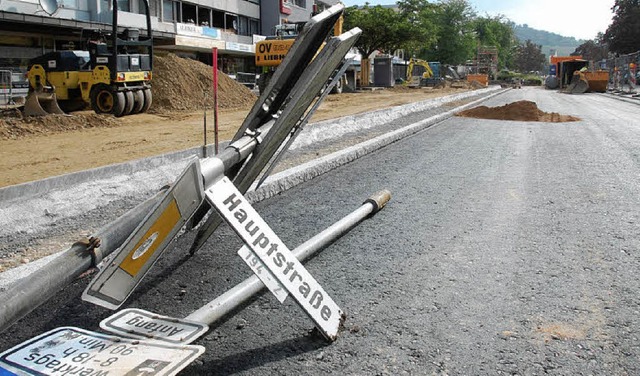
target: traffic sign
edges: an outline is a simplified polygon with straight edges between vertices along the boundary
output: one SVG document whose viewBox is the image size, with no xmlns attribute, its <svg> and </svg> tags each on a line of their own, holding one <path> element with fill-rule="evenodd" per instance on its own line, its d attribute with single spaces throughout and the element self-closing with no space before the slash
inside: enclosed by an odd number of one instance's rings
<svg viewBox="0 0 640 376">
<path fill-rule="evenodd" d="M 154 314 L 155 313 L 135 308 L 130 308 L 119 311 L 113 315 L 105 319 L 100 323 L 100 327 L 104 330 L 114 334 L 131 338 L 146 339 L 153 339 L 166 342 L 178 344 L 187 344 L 191 343 L 208 331 L 209 326 L 203 323 Z"/>
<path fill-rule="evenodd" d="M 111 309 L 119 308 L 166 249 L 185 222 L 190 218 L 203 200 L 203 182 L 198 159 L 194 158 L 190 164 L 156 207 L 134 231 L 106 265 L 93 279 L 83 293 L 82 299 L 89 302 Z"/>
<path fill-rule="evenodd" d="M 205 349 L 201 346 L 168 344 L 155 341 L 141 341 L 102 334 L 72 327 L 61 327 L 43 334 L 16 346 L 0 354 L 0 375 L 93 375 L 156 376 L 175 375 L 203 353 Z"/>
<path fill-rule="evenodd" d="M 343 320 L 343 312 L 273 231 L 226 176 L 205 191 L 205 196 L 210 203 L 260 259 L 265 266 L 286 289 L 314 322 L 326 338 L 333 341 L 337 338 L 338 331 Z"/>
</svg>

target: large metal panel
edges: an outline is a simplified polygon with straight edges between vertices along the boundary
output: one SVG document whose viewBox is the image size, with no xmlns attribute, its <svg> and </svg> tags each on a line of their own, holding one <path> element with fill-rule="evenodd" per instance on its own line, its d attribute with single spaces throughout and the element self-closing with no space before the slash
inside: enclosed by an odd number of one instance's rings
<svg viewBox="0 0 640 376">
<path fill-rule="evenodd" d="M 262 95 L 256 102 L 233 139 L 235 141 L 244 135 L 247 129 L 254 131 L 266 122 L 270 120 L 272 116 L 278 112 L 285 101 L 291 90 L 300 78 L 303 72 L 312 60 L 343 11 L 344 5 L 338 4 L 311 18 L 306 24 L 273 76 Z"/>
<path fill-rule="evenodd" d="M 331 31 L 334 25 L 344 10 L 344 5 L 338 4 L 313 17 L 305 26 L 297 38 L 260 98 L 255 104 L 239 130 L 234 137 L 234 141 L 245 135 L 246 131 L 255 132 L 262 125 L 271 120 L 273 116 L 280 111 L 288 98 L 292 98 L 293 88 L 298 81 L 303 83 L 297 90 L 309 90 L 312 96 L 311 100 L 318 95 L 321 88 L 327 81 L 330 74 L 338 65 L 350 47 L 342 53 L 336 54 L 335 59 L 330 59 L 331 69 L 327 69 L 325 80 L 317 87 L 312 90 L 307 84 L 303 76 L 309 79 L 310 74 L 305 70 L 313 59 L 317 71 L 319 63 L 319 56 L 314 60 L 316 54 L 326 55 L 330 50 L 335 52 L 335 46 L 328 49 L 326 45 L 319 54 L 318 51 Z M 279 136 L 280 141 L 274 150 L 268 150 L 269 155 L 260 156 L 261 151 L 255 150 L 251 157 L 252 162 L 251 169 L 259 172 L 248 174 L 247 166 L 238 166 L 227 170 L 226 175 L 231 178 L 242 193 L 246 192 L 258 175 L 264 168 L 284 139 Z M 191 254 L 200 248 L 222 221 L 213 212 L 198 231 L 190 249 Z M 288 128 L 277 133 L 286 135 L 300 118 L 309 106 L 308 102 L 301 115 L 290 124 L 281 121 L 272 127 L 269 134 L 284 124 Z M 235 178 L 241 169 L 245 170 L 242 179 Z M 353 32 L 359 35 L 360 29 L 342 35 L 346 37 Z M 254 162 L 259 156 L 260 163 Z M 354 44 L 357 36 L 351 40 Z M 297 101 L 289 99 L 289 103 Z"/>
<path fill-rule="evenodd" d="M 256 147 L 250 159 L 243 167 L 234 179 L 235 184 L 241 192 L 245 192 L 251 185 L 290 133 L 292 129 L 302 117 L 328 81 L 331 75 L 338 67 L 347 53 L 354 45 L 361 32 L 360 28 L 355 28 L 339 36 L 331 38 L 304 72 L 290 94 L 290 98 L 270 131 L 264 136 L 264 140 Z"/>
</svg>

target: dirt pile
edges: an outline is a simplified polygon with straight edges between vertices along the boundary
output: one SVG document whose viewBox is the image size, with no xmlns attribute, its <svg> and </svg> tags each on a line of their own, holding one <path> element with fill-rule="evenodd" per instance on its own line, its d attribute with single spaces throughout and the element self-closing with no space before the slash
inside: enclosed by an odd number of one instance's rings
<svg viewBox="0 0 640 376">
<path fill-rule="evenodd" d="M 483 119 L 508 120 L 523 121 L 546 122 L 566 122 L 579 121 L 579 118 L 568 115 L 563 115 L 556 113 L 547 113 L 540 110 L 537 106 L 535 102 L 529 101 L 518 101 L 503 106 L 495 107 L 479 106 L 456 114 L 456 116 Z"/>
<path fill-rule="evenodd" d="M 174 54 L 169 54 L 165 56 L 155 55 L 152 84 L 153 102 L 150 112 L 161 113 L 169 111 L 192 111 L 203 109 L 204 97 L 207 92 L 207 108 L 213 107 L 212 93 L 212 82 L 213 76 L 212 67 L 198 61 L 179 57 Z M 235 81 L 225 74 L 219 71 L 218 76 L 218 107 L 223 108 L 242 108 L 252 106 L 257 97 L 248 89 Z"/>
<path fill-rule="evenodd" d="M 0 139 L 7 140 L 16 139 L 32 135 L 42 135 L 83 129 L 105 127 L 115 127 L 120 125 L 116 117 L 99 115 L 88 111 L 81 113 L 76 112 L 72 116 L 66 115 L 51 115 L 40 117 L 23 117 L 18 110 L 9 115 L 5 113 L 0 119 Z"/>
</svg>

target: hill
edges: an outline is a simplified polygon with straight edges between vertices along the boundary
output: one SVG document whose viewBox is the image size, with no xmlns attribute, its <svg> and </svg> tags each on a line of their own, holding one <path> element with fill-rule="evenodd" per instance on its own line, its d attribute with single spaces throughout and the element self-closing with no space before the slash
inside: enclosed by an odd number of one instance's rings
<svg viewBox="0 0 640 376">
<path fill-rule="evenodd" d="M 536 44 L 542 45 L 542 51 L 548 58 L 551 50 L 555 50 L 559 56 L 566 56 L 573 52 L 580 45 L 585 42 L 584 40 L 562 36 L 556 33 L 535 29 L 528 26 L 527 24 L 521 25 L 514 24 L 513 27 L 515 36 L 522 42 L 529 40 Z"/>
</svg>

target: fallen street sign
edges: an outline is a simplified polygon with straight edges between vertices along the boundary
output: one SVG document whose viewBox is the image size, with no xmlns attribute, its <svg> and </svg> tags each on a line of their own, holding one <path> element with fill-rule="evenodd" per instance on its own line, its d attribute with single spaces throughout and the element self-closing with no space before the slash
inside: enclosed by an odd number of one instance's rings
<svg viewBox="0 0 640 376">
<path fill-rule="evenodd" d="M 286 290 L 278 281 L 255 253 L 246 245 L 239 249 L 238 254 L 247 265 L 251 268 L 254 273 L 263 283 L 281 304 L 285 301 L 288 295 Z"/>
<path fill-rule="evenodd" d="M 203 199 L 202 177 L 198 159 L 194 158 L 171 188 L 166 192 L 165 196 L 115 253 L 110 256 L 110 260 L 97 274 L 88 285 L 82 295 L 83 300 L 114 310 L 120 307 L 168 247 L 178 232 L 199 206 Z"/>
<path fill-rule="evenodd" d="M 119 311 L 113 315 L 105 319 L 100 323 L 100 327 L 104 330 L 114 334 L 130 338 L 147 339 L 152 339 L 177 344 L 187 344 L 191 343 L 208 331 L 208 325 L 202 323 L 160 315 L 140 309 L 134 308 L 130 308 Z"/>
<path fill-rule="evenodd" d="M 174 375 L 184 368 L 204 352 L 204 347 L 192 345 L 175 345 L 152 341 L 141 341 L 102 334 L 71 327 L 61 327 L 31 339 L 0 354 L 0 375 L 90 375 L 94 376 L 117 375 L 127 376 Z"/>
<path fill-rule="evenodd" d="M 337 338 L 338 331 L 343 320 L 343 313 L 337 305 L 260 216 L 229 179 L 225 176 L 205 191 L 205 196 L 211 204 L 243 240 L 246 245 L 258 256 L 265 266 L 285 288 L 314 322 L 319 330 L 327 339 L 332 341 Z"/>
</svg>

